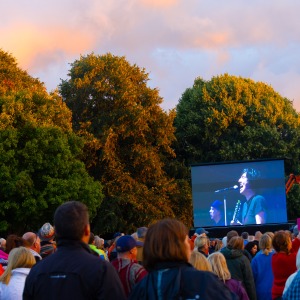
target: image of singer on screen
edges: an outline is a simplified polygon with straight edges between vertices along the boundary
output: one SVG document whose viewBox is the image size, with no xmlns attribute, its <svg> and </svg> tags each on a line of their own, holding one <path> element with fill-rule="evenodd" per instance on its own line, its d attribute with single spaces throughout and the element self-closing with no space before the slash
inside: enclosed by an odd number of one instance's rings
<svg viewBox="0 0 300 300">
<path fill-rule="evenodd" d="M 247 168 L 242 171 L 241 176 L 238 181 L 239 185 L 239 190 L 240 194 L 244 196 L 246 201 L 244 202 L 242 210 L 241 220 L 237 221 L 231 221 L 231 225 L 238 224 L 244 225 L 249 224 L 262 224 L 266 223 L 266 202 L 263 196 L 256 193 L 257 186 L 261 178 L 261 174 L 259 170 L 252 168 Z"/>
<path fill-rule="evenodd" d="M 224 216 L 224 208 L 223 203 L 219 200 L 215 200 L 211 205 L 211 207 L 209 211 L 210 217 L 212 221 L 213 219 L 215 227 L 216 226 L 223 226 L 225 225 Z"/>
</svg>

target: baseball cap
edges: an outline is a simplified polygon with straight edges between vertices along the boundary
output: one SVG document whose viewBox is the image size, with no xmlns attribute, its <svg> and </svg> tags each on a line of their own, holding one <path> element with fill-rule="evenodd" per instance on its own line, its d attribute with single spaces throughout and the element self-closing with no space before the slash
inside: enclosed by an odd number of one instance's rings
<svg viewBox="0 0 300 300">
<path fill-rule="evenodd" d="M 119 252 L 125 252 L 129 251 L 135 247 L 139 246 L 143 246 L 143 242 L 138 241 L 133 238 L 132 236 L 128 235 L 123 235 L 125 236 L 121 236 L 117 241 L 116 246 L 116 251 Z"/>
<path fill-rule="evenodd" d="M 195 234 L 200 235 L 204 233 L 206 234 L 210 233 L 203 228 L 197 228 L 195 232 Z"/>
</svg>

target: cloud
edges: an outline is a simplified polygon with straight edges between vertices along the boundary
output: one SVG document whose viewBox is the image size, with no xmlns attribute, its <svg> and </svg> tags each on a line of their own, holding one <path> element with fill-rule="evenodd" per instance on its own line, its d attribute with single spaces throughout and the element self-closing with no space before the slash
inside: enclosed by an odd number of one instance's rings
<svg viewBox="0 0 300 300">
<path fill-rule="evenodd" d="M 274 89 L 284 96 L 294 99 L 294 107 L 300 110 L 300 95 L 298 87 L 300 68 L 300 60 L 298 56 L 300 45 L 300 20 L 298 16 L 300 2 L 289 0 L 283 2 L 279 0 L 254 1 L 222 0 L 211 1 L 207 0 L 95 0 L 54 0 L 50 2 L 42 2 L 38 0 L 27 2 L 18 0 L 7 2 L 0 12 L 1 23 L 0 34 L 0 45 L 4 50 L 12 53 L 20 63 L 31 75 L 40 77 L 51 90 L 59 83 L 60 78 L 66 78 L 69 65 L 82 54 L 92 53 L 103 54 L 108 52 L 126 57 L 131 63 L 135 63 L 142 68 L 145 67 L 151 78 L 150 85 L 158 88 L 165 100 L 162 106 L 167 109 L 175 107 L 185 89 L 192 86 L 194 79 L 199 76 L 208 80 L 213 76 L 227 73 L 262 81 L 272 85 Z"/>
</svg>

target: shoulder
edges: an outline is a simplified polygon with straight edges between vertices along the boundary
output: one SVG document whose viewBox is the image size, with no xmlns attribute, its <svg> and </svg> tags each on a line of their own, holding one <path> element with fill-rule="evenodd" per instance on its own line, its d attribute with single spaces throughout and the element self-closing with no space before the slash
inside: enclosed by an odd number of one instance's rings
<svg viewBox="0 0 300 300">
<path fill-rule="evenodd" d="M 265 198 L 261 195 L 255 195 L 253 198 L 253 202 L 257 203 L 258 202 L 264 202 L 265 200 Z"/>
</svg>

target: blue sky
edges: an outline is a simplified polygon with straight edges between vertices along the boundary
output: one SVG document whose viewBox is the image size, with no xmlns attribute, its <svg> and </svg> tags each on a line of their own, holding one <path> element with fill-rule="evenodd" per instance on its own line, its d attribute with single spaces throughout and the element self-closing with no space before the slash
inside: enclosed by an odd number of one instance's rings
<svg viewBox="0 0 300 300">
<path fill-rule="evenodd" d="M 167 110 L 175 107 L 185 89 L 191 87 L 196 76 L 208 80 L 215 76 L 226 73 L 268 83 L 280 94 L 292 101 L 295 109 L 300 112 L 300 17 L 300 0 L 266 0 L 262 1 L 220 0 L 77 0 L 27 1 L 17 0 L 4 2 L 0 11 L 0 48 L 12 54 L 22 68 L 27 70 L 29 74 L 42 80 L 49 91 L 53 89 L 60 83 L 60 79 L 67 79 L 69 64 L 83 55 L 93 52 L 100 55 L 109 52 L 115 55 L 125 56 L 129 62 L 147 70 L 150 76 L 149 86 L 158 88 L 163 99 L 162 107 Z"/>
</svg>

